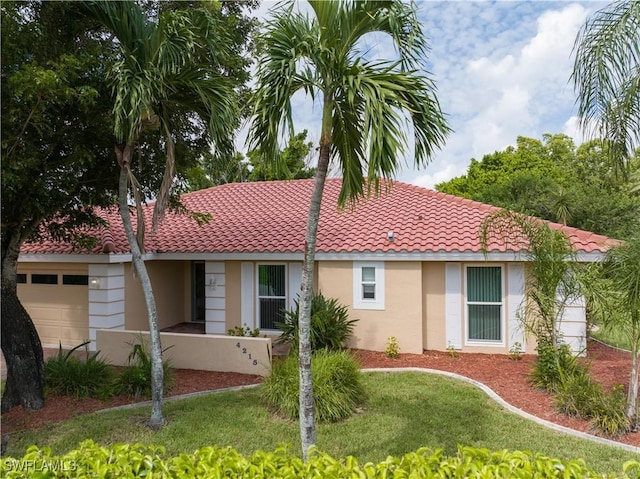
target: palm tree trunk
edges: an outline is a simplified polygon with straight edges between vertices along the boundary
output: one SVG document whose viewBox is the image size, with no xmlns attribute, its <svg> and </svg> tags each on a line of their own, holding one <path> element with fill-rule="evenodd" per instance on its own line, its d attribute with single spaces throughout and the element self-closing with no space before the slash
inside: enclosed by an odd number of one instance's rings
<svg viewBox="0 0 640 479">
<path fill-rule="evenodd" d="M 128 202 L 128 190 L 129 168 L 132 152 L 132 145 L 116 146 L 116 152 L 121 168 L 119 182 L 119 209 L 126 235 L 131 249 L 133 266 L 142 288 L 147 309 L 150 337 L 151 377 L 152 403 L 152 410 L 150 419 L 148 423 L 150 427 L 157 428 L 164 425 L 165 421 L 162 410 L 163 390 L 163 375 L 162 352 L 159 329 L 158 327 L 156 305 L 150 280 L 132 224 Z"/>
<path fill-rule="evenodd" d="M 632 362 L 628 393 L 627 398 L 627 406 L 626 415 L 630 422 L 632 429 L 635 429 L 637 420 L 638 385 L 638 367 L 640 352 L 637 347 L 637 343 L 632 343 Z"/>
<path fill-rule="evenodd" d="M 308 215 L 305 242 L 304 262 L 302 276 L 302 293 L 300 303 L 299 330 L 299 366 L 300 388 L 299 392 L 300 410 L 300 429 L 303 458 L 306 463 L 309 449 L 316 441 L 316 435 L 314 401 L 312 384 L 310 327 L 311 321 L 311 305 L 313 294 L 313 284 L 315 253 L 319 218 L 322 198 L 329 163 L 330 145 L 321 141 L 318 164 Z"/>
</svg>

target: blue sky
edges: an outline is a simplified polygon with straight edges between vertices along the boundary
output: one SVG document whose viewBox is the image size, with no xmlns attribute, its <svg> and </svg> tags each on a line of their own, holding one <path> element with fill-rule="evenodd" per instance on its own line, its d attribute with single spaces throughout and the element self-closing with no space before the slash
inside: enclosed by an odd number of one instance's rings
<svg viewBox="0 0 640 479">
<path fill-rule="evenodd" d="M 515 144 L 517 136 L 540 138 L 543 133 L 566 133 L 579 143 L 583 140 L 575 119 L 575 97 L 570 78 L 572 63 L 572 49 L 577 32 L 588 16 L 605 3 L 590 1 L 426 1 L 418 1 L 420 19 L 431 49 L 426 66 L 438 89 L 438 98 L 454 132 L 448 137 L 446 145 L 425 169 L 417 170 L 407 165 L 398 176 L 399 180 L 431 188 L 437 183 L 465 173 L 470 160 Z M 295 131 L 308 130 L 310 140 L 316 142 L 319 134 L 319 108 L 301 94 L 293 98 Z M 374 36 L 364 40 L 372 55 L 389 58 L 394 56 L 387 38 Z M 263 18 L 276 2 L 266 0 L 257 13 Z"/>
</svg>

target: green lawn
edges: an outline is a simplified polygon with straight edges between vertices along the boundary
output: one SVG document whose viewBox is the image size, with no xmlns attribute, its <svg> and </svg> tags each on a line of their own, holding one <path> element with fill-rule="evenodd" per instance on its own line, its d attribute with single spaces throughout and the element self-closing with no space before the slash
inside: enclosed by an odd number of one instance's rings
<svg viewBox="0 0 640 479">
<path fill-rule="evenodd" d="M 599 328 L 598 330 L 589 332 L 590 336 L 604 343 L 614 347 L 624 349 L 628 351 L 631 349 L 629 341 L 626 335 L 622 333 L 618 330 L 614 328 Z"/>
<path fill-rule="evenodd" d="M 640 459 L 640 455 L 557 433 L 505 411 L 478 389 L 460 381 L 429 374 L 406 373 L 364 373 L 364 379 L 369 398 L 362 412 L 342 423 L 318 425 L 318 447 L 336 457 L 354 455 L 361 461 L 381 461 L 389 455 L 400 455 L 423 446 L 444 449 L 447 454 L 454 454 L 458 444 L 493 449 L 528 450 L 563 459 L 585 458 L 589 466 L 599 472 L 621 472 L 624 460 Z M 293 444 L 293 452 L 299 452 L 297 423 L 274 417 L 260 402 L 258 388 L 234 392 L 229 392 L 167 403 L 165 409 L 169 424 L 156 433 L 142 426 L 150 413 L 147 407 L 84 416 L 41 430 L 12 434 L 8 454 L 19 457 L 28 445 L 50 446 L 56 454 L 74 448 L 82 439 L 93 438 L 97 443 L 136 442 L 164 445 L 171 454 L 191 451 L 206 445 L 232 446 L 245 455 L 259 449 L 272 450 L 280 443 Z"/>
</svg>

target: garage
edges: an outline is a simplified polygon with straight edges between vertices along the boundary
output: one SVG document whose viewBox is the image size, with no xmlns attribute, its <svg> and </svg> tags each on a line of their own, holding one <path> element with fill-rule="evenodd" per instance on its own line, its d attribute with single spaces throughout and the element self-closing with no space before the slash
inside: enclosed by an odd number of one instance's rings
<svg viewBox="0 0 640 479">
<path fill-rule="evenodd" d="M 88 268 L 86 264 L 46 263 L 31 264 L 23 262 L 18 269 L 18 296 L 33 320 L 41 341 L 44 347 L 57 347 L 60 342 L 65 347 L 73 347 L 89 339 L 88 290 Z"/>
</svg>

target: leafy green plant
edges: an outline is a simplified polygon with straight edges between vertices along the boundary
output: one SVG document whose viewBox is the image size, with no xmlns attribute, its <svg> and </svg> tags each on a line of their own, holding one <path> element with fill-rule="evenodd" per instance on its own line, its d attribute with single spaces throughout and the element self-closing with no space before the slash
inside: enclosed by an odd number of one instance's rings
<svg viewBox="0 0 640 479">
<path fill-rule="evenodd" d="M 592 417 L 597 404 L 601 401 L 604 394 L 602 387 L 591 378 L 587 368 L 580 367 L 566 373 L 559 369 L 559 381 L 555 384 L 554 405 L 557 410 L 569 416 L 585 419 Z"/>
<path fill-rule="evenodd" d="M 457 358 L 458 356 L 458 351 L 457 351 L 455 346 L 453 343 L 449 342 L 447 349 L 448 352 L 451 358 Z"/>
<path fill-rule="evenodd" d="M 3 457 L 0 461 L 1 476 L 13 479 L 35 473 L 44 464 L 56 464 L 61 467 L 46 470 L 46 477 L 188 477 L 197 478 L 224 477 L 258 479 L 265 477 L 321 477 L 329 479 L 360 477 L 379 479 L 390 477 L 429 477 L 434 479 L 480 477 L 537 477 L 598 478 L 603 477 L 588 467 L 583 459 L 565 461 L 526 451 L 491 451 L 487 449 L 459 446 L 456 456 L 447 456 L 442 449 L 422 448 L 399 457 L 389 456 L 378 464 L 368 462 L 361 465 L 356 457 L 336 458 L 313 448 L 307 461 L 292 453 L 287 447 L 281 446 L 272 452 L 259 450 L 246 457 L 231 447 L 206 446 L 188 454 L 169 456 L 163 447 L 139 444 L 117 444 L 106 447 L 101 446 L 90 440 L 83 442 L 75 449 L 60 456 L 53 455 L 49 449 L 31 446 L 22 458 Z M 639 461 L 627 461 L 615 477 L 624 477 L 640 468 Z"/>
<path fill-rule="evenodd" d="M 60 343 L 57 355 L 45 361 L 45 381 L 47 389 L 54 394 L 67 395 L 78 397 L 93 397 L 104 398 L 110 395 L 110 388 L 113 378 L 113 369 L 106 361 L 99 357 L 99 351 L 90 354 L 87 347 L 90 341 L 86 341 L 65 352 Z M 86 351 L 86 359 L 82 360 L 74 356 L 74 352 L 84 347 Z"/>
<path fill-rule="evenodd" d="M 137 343 L 130 344 L 132 349 L 128 357 L 128 365 L 122 368 L 115 382 L 115 391 L 119 394 L 123 394 L 138 397 L 142 396 L 151 397 L 151 359 L 147 344 L 140 338 Z M 173 385 L 173 370 L 170 360 L 163 358 L 163 391 L 166 392 L 170 390 Z"/>
<path fill-rule="evenodd" d="M 359 405 L 364 399 L 364 389 L 362 385 L 358 361 L 349 351 L 331 351 L 324 349 L 314 352 L 312 359 L 313 391 L 314 395 L 316 416 L 319 421 L 330 422 L 341 420 L 351 416 Z M 293 419 L 298 418 L 299 410 L 299 368 L 297 355 L 291 354 L 280 361 L 274 362 L 271 373 L 265 380 L 262 392 L 262 397 L 266 404 L 283 416 Z"/>
<path fill-rule="evenodd" d="M 313 352 L 322 349 L 327 349 L 335 351 L 343 348 L 352 332 L 357 319 L 349 319 L 347 307 L 341 304 L 335 298 L 329 299 L 325 298 L 321 292 L 312 297 L 311 310 L 311 347 Z M 276 326 L 282 331 L 282 335 L 278 338 L 277 343 L 290 343 L 293 351 L 298 348 L 298 341 L 299 303 L 296 299 L 294 309 L 284 311 L 284 322 L 277 322 Z"/>
<path fill-rule="evenodd" d="M 511 347 L 509 350 L 509 357 L 511 360 L 518 361 L 522 359 L 523 351 L 524 353 L 523 348 L 521 343 L 519 342 L 515 342 Z"/>
<path fill-rule="evenodd" d="M 244 327 L 240 326 L 235 326 L 234 328 L 228 329 L 227 333 L 231 336 L 250 337 L 260 337 L 260 329 L 258 328 L 250 329 L 245 323 Z"/>
<path fill-rule="evenodd" d="M 610 437 L 617 437 L 628 432 L 631 428 L 632 424 L 626 413 L 627 400 L 622 386 L 615 386 L 609 394 L 602 394 L 596 404 L 594 405 L 590 419 L 590 423 L 593 428 L 603 434 Z"/>
<path fill-rule="evenodd" d="M 541 339 L 536 349 L 538 353 L 537 360 L 530 375 L 530 381 L 537 387 L 549 391 L 554 391 L 561 380 L 562 375 L 571 375 L 581 366 L 573 355 L 569 344 L 562 344 L 558 346 L 554 346 L 551 340 Z"/>
<path fill-rule="evenodd" d="M 385 351 L 385 355 L 390 358 L 399 358 L 400 349 L 398 341 L 395 336 L 390 336 L 387 340 Z"/>
</svg>

